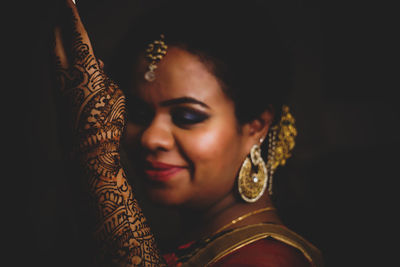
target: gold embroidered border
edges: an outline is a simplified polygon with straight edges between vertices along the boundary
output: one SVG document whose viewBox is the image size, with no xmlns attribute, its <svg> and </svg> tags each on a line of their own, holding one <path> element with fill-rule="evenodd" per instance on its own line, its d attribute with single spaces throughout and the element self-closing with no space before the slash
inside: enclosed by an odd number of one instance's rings
<svg viewBox="0 0 400 267">
<path fill-rule="evenodd" d="M 239 228 L 225 234 L 211 242 L 197 253 L 190 259 L 181 266 L 209 266 L 216 262 L 223 257 L 249 244 L 265 238 L 270 237 L 289 245 L 301 251 L 306 258 L 316 267 L 323 267 L 323 261 L 320 251 L 310 243 L 302 237 L 284 226 L 272 224 L 263 223 L 261 224 L 252 225 Z"/>
</svg>

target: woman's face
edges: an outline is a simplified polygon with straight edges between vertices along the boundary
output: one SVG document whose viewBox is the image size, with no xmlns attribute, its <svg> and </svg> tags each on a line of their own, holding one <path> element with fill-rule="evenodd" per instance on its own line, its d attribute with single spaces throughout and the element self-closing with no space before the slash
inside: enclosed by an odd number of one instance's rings
<svg viewBox="0 0 400 267">
<path fill-rule="evenodd" d="M 170 47 L 166 55 L 158 64 L 155 81 L 149 82 L 143 78 L 149 63 L 143 59 L 135 71 L 138 75 L 135 79 L 135 85 L 131 92 L 133 96 L 128 95 L 129 112 L 134 115 L 129 119 L 125 140 L 128 154 L 135 155 L 134 163 L 146 180 L 146 189 L 149 196 L 155 202 L 169 205 L 201 208 L 210 206 L 232 193 L 235 181 L 239 168 L 254 142 L 254 138 L 250 137 L 243 128 L 238 126 L 235 115 L 233 102 L 223 92 L 217 79 L 201 61 L 198 57 L 180 48 Z"/>
</svg>

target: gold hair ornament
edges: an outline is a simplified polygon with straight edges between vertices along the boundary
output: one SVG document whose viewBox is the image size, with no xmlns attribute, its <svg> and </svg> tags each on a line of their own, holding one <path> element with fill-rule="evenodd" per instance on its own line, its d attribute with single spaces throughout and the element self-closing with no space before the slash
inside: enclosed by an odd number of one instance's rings
<svg viewBox="0 0 400 267">
<path fill-rule="evenodd" d="M 291 156 L 291 151 L 295 145 L 295 138 L 297 135 L 297 130 L 295 126 L 295 120 L 289 110 L 289 106 L 283 105 L 281 118 L 279 123 L 271 128 L 268 134 L 269 139 L 267 165 L 269 179 L 268 190 L 270 195 L 272 195 L 272 188 L 273 180 L 272 182 L 273 175 L 277 167 L 280 165 L 282 166 L 286 164 L 286 160 Z"/>
<path fill-rule="evenodd" d="M 165 44 L 164 40 L 164 36 L 162 33 L 159 40 L 156 40 L 149 44 L 148 45 L 146 50 L 144 51 L 146 52 L 145 57 L 150 63 L 148 67 L 148 71 L 145 73 L 144 77 L 147 81 L 151 82 L 155 80 L 156 77 L 154 72 L 157 67 L 157 63 L 166 55 L 168 46 Z"/>
</svg>

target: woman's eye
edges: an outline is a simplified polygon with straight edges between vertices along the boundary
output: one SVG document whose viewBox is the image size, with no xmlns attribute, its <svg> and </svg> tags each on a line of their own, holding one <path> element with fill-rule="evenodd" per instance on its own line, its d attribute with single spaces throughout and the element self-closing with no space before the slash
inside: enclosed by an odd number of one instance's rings
<svg viewBox="0 0 400 267">
<path fill-rule="evenodd" d="M 179 126 L 189 126 L 198 123 L 202 122 L 209 118 L 209 115 L 206 114 L 202 112 L 186 108 L 177 108 L 172 111 L 172 119 L 175 124 Z"/>
</svg>

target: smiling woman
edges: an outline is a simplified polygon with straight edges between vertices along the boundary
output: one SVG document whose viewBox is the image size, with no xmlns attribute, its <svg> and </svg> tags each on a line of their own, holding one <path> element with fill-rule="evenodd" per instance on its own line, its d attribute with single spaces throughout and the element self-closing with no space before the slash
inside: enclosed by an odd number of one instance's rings
<svg viewBox="0 0 400 267">
<path fill-rule="evenodd" d="M 222 1 L 203 1 L 193 7 L 182 1 L 168 1 L 166 5 L 138 19 L 134 30 L 123 43 L 116 58 L 117 66 L 110 71 L 124 89 L 124 93 L 108 77 L 97 61 L 74 4 L 67 2 L 72 11 L 72 55 L 65 52 L 68 30 L 56 28 L 56 61 L 60 88 L 69 102 L 73 115 L 77 142 L 76 151 L 88 178 L 89 189 L 96 210 L 97 226 L 95 235 L 100 245 L 103 264 L 126 266 L 241 266 L 245 261 L 247 266 L 322 266 L 321 254 L 313 245 L 283 225 L 275 210 L 272 198 L 273 174 L 278 165 L 283 165 L 290 154 L 296 134 L 293 118 L 283 100 L 290 86 L 290 66 L 287 52 L 274 25 L 265 18 L 266 11 L 255 3 L 246 5 L 246 9 L 234 3 Z M 181 246 L 176 251 L 160 256 L 156 243 L 129 185 L 120 162 L 120 146 L 122 142 L 138 174 L 145 182 L 146 193 L 154 203 L 176 208 L 182 216 Z"/>
<path fill-rule="evenodd" d="M 150 166 L 150 169 L 144 170 L 151 182 L 147 189 L 151 198 L 165 204 L 190 206 L 202 208 L 212 205 L 226 197 L 233 186 L 238 167 L 248 153 L 249 149 L 243 146 L 245 141 L 242 135 L 238 132 L 233 102 L 221 90 L 218 80 L 196 56 L 180 48 L 170 47 L 166 56 L 158 65 L 155 82 L 148 82 L 144 79 L 138 80 L 131 93 L 147 105 L 149 114 L 141 113 L 149 120 L 135 126 L 143 128 L 138 136 L 132 135 L 128 125 L 126 139 L 127 145 L 139 143 L 134 138 L 140 138 L 140 147 L 131 147 L 127 149 L 128 153 L 136 153 L 143 150 L 141 158 L 146 163 L 138 166 Z M 142 61 L 138 68 L 138 73 L 144 73 L 147 66 L 146 62 Z M 166 164 L 171 167 L 166 168 Z"/>
</svg>

